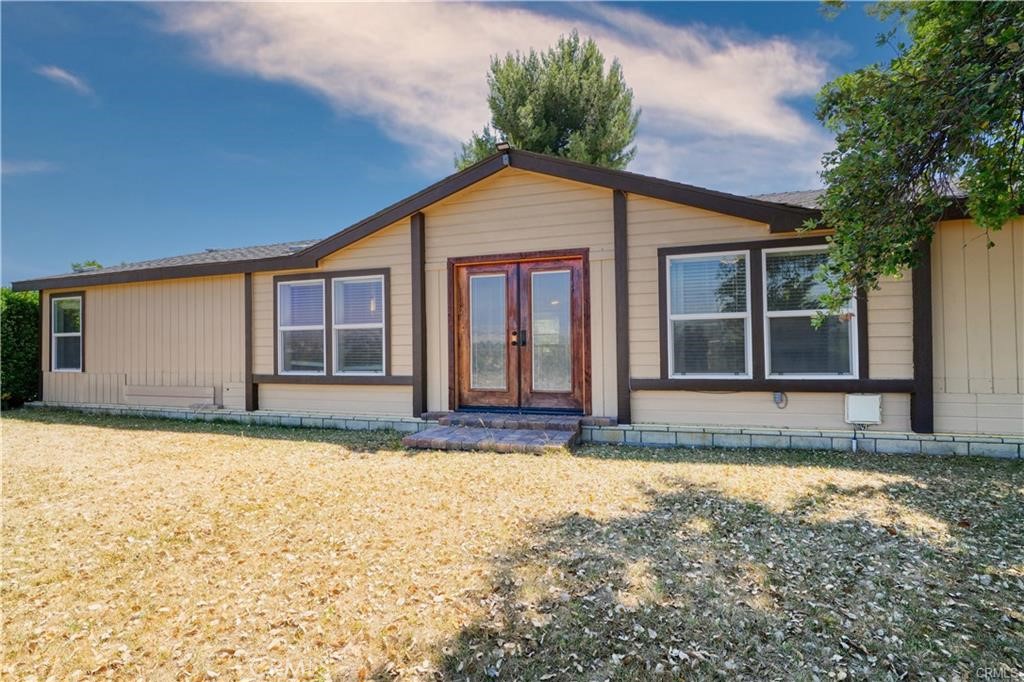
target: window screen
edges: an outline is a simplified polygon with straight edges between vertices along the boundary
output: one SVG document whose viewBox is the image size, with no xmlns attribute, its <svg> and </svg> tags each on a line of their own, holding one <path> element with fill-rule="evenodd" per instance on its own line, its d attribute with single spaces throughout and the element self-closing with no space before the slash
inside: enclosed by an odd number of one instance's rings
<svg viewBox="0 0 1024 682">
<path fill-rule="evenodd" d="M 828 287 L 818 279 L 818 270 L 827 260 L 826 251 L 817 249 L 794 251 L 770 251 L 765 253 L 765 285 L 767 362 L 769 376 L 849 376 L 853 375 L 854 328 L 849 307 L 840 314 L 826 317 L 816 329 L 813 323 L 815 317 L 824 312 L 820 299 Z"/>
<path fill-rule="evenodd" d="M 324 285 L 322 281 L 315 280 L 306 282 L 282 282 L 278 284 L 278 316 L 279 372 L 294 374 L 324 374 Z"/>
<path fill-rule="evenodd" d="M 384 276 L 377 275 L 369 277 L 337 278 L 333 280 L 333 306 L 334 370 L 335 374 L 383 374 L 385 370 L 385 333 Z"/>
<path fill-rule="evenodd" d="M 749 321 L 747 253 L 719 253 L 671 257 L 667 260 L 669 347 L 670 374 L 674 376 L 694 375 L 735 377 L 749 375 Z"/>
</svg>

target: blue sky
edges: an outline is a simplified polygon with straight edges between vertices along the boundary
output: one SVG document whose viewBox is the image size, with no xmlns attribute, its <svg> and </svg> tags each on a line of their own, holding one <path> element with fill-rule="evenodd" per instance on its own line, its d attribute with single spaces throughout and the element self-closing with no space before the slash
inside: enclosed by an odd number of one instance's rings
<svg viewBox="0 0 1024 682">
<path fill-rule="evenodd" d="M 201 250 L 326 236 L 452 172 L 452 159 L 459 141 L 486 122 L 485 75 L 490 54 L 546 47 L 572 28 L 594 37 L 608 57 L 618 57 L 643 113 L 632 170 L 742 194 L 815 187 L 819 160 L 830 140 L 813 118 L 814 94 L 831 76 L 892 56 L 873 42 L 882 26 L 855 4 L 831 22 L 822 17 L 817 3 L 732 3 L 545 5 L 365 5 L 177 4 L 172 5 L 3 3 L 2 14 L 2 282 L 68 271 L 70 262 L 92 259 L 111 264 Z"/>
</svg>

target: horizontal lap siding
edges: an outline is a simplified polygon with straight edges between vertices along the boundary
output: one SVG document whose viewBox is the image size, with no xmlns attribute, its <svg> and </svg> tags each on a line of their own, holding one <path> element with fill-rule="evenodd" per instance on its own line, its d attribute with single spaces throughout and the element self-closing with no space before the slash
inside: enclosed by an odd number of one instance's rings
<svg viewBox="0 0 1024 682">
<path fill-rule="evenodd" d="M 868 292 L 869 376 L 876 379 L 901 378 L 913 378 L 913 320 L 912 297 L 912 274 L 908 272 L 900 278 L 883 278 L 876 290 Z"/>
<path fill-rule="evenodd" d="M 1024 435 L 1024 219 L 1015 219 L 1000 230 L 986 233 L 970 220 L 948 221 L 940 224 L 932 244 L 935 417 L 936 431 Z M 992 248 L 986 247 L 989 239 L 996 245 Z"/>
<path fill-rule="evenodd" d="M 659 378 L 660 372 L 658 264 L 657 250 L 664 247 L 760 240 L 770 237 L 767 225 L 703 210 L 636 195 L 629 195 L 627 205 L 629 271 L 630 347 L 630 375 L 634 378 Z"/>
<path fill-rule="evenodd" d="M 124 385 L 209 387 L 214 389 L 216 403 L 222 404 L 224 383 L 243 381 L 244 373 L 242 349 L 244 345 L 243 279 L 241 275 L 179 279 L 93 287 L 85 289 L 85 373 L 48 372 L 49 306 L 44 312 L 44 395 L 46 400 L 76 403 L 98 403 L 111 404 L 131 402 L 124 394 Z M 47 291 L 47 297 L 58 295 L 60 291 Z"/>
<path fill-rule="evenodd" d="M 350 246 L 323 258 L 315 270 L 328 272 L 383 268 L 390 268 L 391 342 L 392 374 L 408 376 L 412 373 L 411 347 L 411 266 L 409 221 L 405 218 Z M 314 270 L 253 273 L 253 370 L 255 374 L 274 374 L 274 343 L 273 278 L 278 275 L 308 273 Z M 362 387 L 350 386 L 345 390 L 358 391 Z"/>
<path fill-rule="evenodd" d="M 590 248 L 591 368 L 592 410 L 594 414 L 615 416 L 615 396 L 614 280 L 612 194 L 609 190 L 510 168 L 426 209 L 426 263 L 428 410 L 448 409 L 448 298 L 447 261 L 449 257 L 480 256 L 535 251 Z"/>
<path fill-rule="evenodd" d="M 408 376 L 412 374 L 411 265 L 411 252 L 409 220 L 404 218 L 374 234 L 322 259 L 315 271 L 329 272 L 389 268 L 391 321 L 390 332 L 391 371 L 393 375 Z M 259 409 L 290 411 L 310 411 L 334 414 L 355 414 L 401 416 L 411 416 L 411 387 L 405 386 L 265 384 L 259 387 Z M 255 374 L 274 374 L 274 330 L 273 279 L 277 275 L 308 273 L 315 270 L 253 273 L 253 370 Z"/>
<path fill-rule="evenodd" d="M 788 403 L 784 410 L 776 407 L 771 392 L 746 392 L 722 393 L 679 391 L 642 391 L 633 393 L 632 406 L 634 421 L 638 423 L 816 429 L 850 429 L 844 418 L 844 393 L 787 393 Z M 910 431 L 909 410 L 909 396 L 905 394 L 883 394 L 883 423 L 870 429 L 890 431 Z"/>
<path fill-rule="evenodd" d="M 410 386 L 372 386 L 263 384 L 259 386 L 259 409 L 278 411 L 303 412 L 315 412 L 343 416 L 411 416 L 412 390 Z"/>
</svg>

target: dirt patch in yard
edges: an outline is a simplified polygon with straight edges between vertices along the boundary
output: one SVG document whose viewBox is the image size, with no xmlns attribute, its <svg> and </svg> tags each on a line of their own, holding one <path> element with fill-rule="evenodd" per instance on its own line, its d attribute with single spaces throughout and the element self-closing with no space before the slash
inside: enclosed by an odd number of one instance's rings
<svg viewBox="0 0 1024 682">
<path fill-rule="evenodd" d="M 49 410 L 5 413 L 3 427 L 3 677 L 194 679 L 702 679 L 967 677 L 1024 675 L 1024 472 L 1018 463 L 981 460 L 587 446 L 570 457 L 403 451 L 396 433 L 290 429 L 89 416 Z"/>
</svg>

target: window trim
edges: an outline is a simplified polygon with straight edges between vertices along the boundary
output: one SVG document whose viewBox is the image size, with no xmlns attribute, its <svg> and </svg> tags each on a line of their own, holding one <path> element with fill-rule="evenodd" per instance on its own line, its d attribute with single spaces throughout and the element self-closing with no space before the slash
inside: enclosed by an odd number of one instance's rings
<svg viewBox="0 0 1024 682">
<path fill-rule="evenodd" d="M 50 372 L 59 373 L 83 373 L 85 369 L 85 291 L 75 291 L 49 295 L 49 359 L 48 366 Z M 68 300 L 70 299 L 78 299 L 80 308 L 80 329 L 77 333 L 67 332 L 58 333 L 54 331 L 55 327 L 55 303 L 60 300 Z M 78 367 L 58 369 L 55 367 L 57 359 L 55 339 L 59 337 L 75 337 L 80 337 L 80 354 Z"/>
<path fill-rule="evenodd" d="M 387 277 L 382 273 L 377 274 L 363 275 L 332 276 L 330 280 L 331 296 L 331 338 L 332 358 L 337 342 L 338 330 L 373 329 L 380 329 L 382 333 L 382 347 L 381 370 L 372 372 L 340 371 L 333 361 L 331 366 L 333 376 L 385 376 L 387 367 L 387 350 L 389 342 L 389 336 L 387 327 L 388 307 L 385 303 L 389 296 Z M 335 294 L 335 286 L 337 282 L 356 282 L 358 281 L 380 281 L 382 297 L 381 304 L 381 322 L 375 323 L 338 323 L 334 318 L 334 311 L 333 298 Z"/>
<path fill-rule="evenodd" d="M 371 276 L 384 276 L 384 335 L 389 341 L 392 337 L 391 326 L 391 305 L 390 268 L 369 268 L 365 269 L 338 271 L 317 271 L 273 276 L 273 307 L 274 343 L 273 354 L 274 358 L 273 375 L 254 375 L 254 380 L 258 379 L 257 383 L 310 383 L 333 384 L 408 384 L 407 377 L 394 377 L 392 373 L 391 342 L 386 342 L 384 348 L 384 373 L 359 375 L 345 374 L 334 374 L 333 339 L 327 332 L 332 329 L 333 307 L 332 287 L 327 283 L 336 278 Z M 324 373 L 293 373 L 280 371 L 280 348 L 278 286 L 280 282 L 298 282 L 318 279 L 324 283 L 324 344 L 325 360 Z M 330 318 L 327 311 L 331 311 Z"/>
<path fill-rule="evenodd" d="M 328 362 L 326 344 L 326 305 L 327 301 L 326 286 L 324 280 L 296 279 L 297 280 L 284 279 L 277 281 L 275 277 L 275 335 L 276 367 L 277 373 L 283 376 L 323 376 L 327 370 Z M 280 307 L 281 301 L 280 292 L 283 286 L 316 286 L 320 287 L 322 294 L 321 320 L 319 325 L 291 325 L 285 326 L 281 324 L 281 312 Z M 290 331 L 320 331 L 324 342 L 322 350 L 323 369 L 319 371 L 299 371 L 293 370 L 287 371 L 283 369 L 283 355 L 284 349 L 283 334 Z"/>
<path fill-rule="evenodd" d="M 763 311 L 764 364 L 766 379 L 791 379 L 817 381 L 825 379 L 859 379 L 859 360 L 858 356 L 860 343 L 857 304 L 858 294 L 841 309 L 841 314 L 850 316 L 848 325 L 850 373 L 779 374 L 771 372 L 771 347 L 770 320 L 774 318 L 810 318 L 826 309 L 787 310 L 783 311 L 770 311 L 768 304 L 768 289 L 767 258 L 769 254 L 778 253 L 822 252 L 828 249 L 826 245 L 813 245 L 781 246 L 761 249 L 761 276 Z"/>
<path fill-rule="evenodd" d="M 666 298 L 666 311 L 665 324 L 667 336 L 668 352 L 667 358 L 668 364 L 667 373 L 668 378 L 685 380 L 700 379 L 721 379 L 740 380 L 753 378 L 752 325 L 751 296 L 751 270 L 750 265 L 751 255 L 749 250 L 724 250 L 695 253 L 684 253 L 664 256 L 665 262 L 664 270 L 665 278 L 662 284 Z M 672 263 L 676 261 L 703 259 L 730 255 L 743 256 L 746 262 L 745 273 L 745 285 L 746 311 L 741 313 L 672 313 L 670 280 Z M 674 334 L 672 329 L 674 321 L 698 320 L 719 320 L 722 319 L 744 319 L 744 354 L 745 372 L 737 374 L 709 372 L 705 373 L 683 373 L 675 372 Z"/>
<path fill-rule="evenodd" d="M 822 246 L 827 244 L 826 234 L 798 237 L 780 237 L 758 240 L 661 247 L 657 249 L 658 285 L 659 371 L 657 378 L 630 377 L 630 390 L 784 391 L 905 392 L 911 381 L 899 379 L 869 379 L 868 315 L 867 297 L 863 291 L 858 292 L 856 303 L 857 351 L 857 377 L 801 379 L 788 376 L 781 378 L 767 378 L 765 365 L 763 259 L 761 252 L 765 249 L 805 246 Z M 752 328 L 751 332 L 752 354 L 752 378 L 739 378 L 673 377 L 669 376 L 666 275 L 666 256 L 685 254 L 706 254 L 731 250 L 747 250 L 751 251 L 748 266 L 750 285 Z"/>
</svg>

